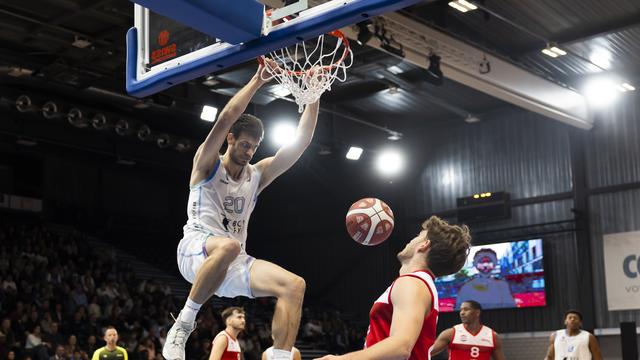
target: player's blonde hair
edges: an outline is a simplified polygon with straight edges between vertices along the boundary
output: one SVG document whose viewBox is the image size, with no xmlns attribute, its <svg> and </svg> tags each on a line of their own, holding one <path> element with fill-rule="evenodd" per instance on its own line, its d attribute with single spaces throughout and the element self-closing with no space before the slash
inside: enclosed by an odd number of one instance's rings
<svg viewBox="0 0 640 360">
<path fill-rule="evenodd" d="M 446 221 L 436 216 L 432 216 L 422 223 L 422 229 L 427 231 L 427 237 L 431 242 L 430 249 L 427 254 L 427 265 L 436 277 L 448 275 L 458 272 L 464 264 L 467 258 L 471 244 L 471 237 L 469 229 L 466 225 L 459 226 L 450 224 Z"/>
</svg>

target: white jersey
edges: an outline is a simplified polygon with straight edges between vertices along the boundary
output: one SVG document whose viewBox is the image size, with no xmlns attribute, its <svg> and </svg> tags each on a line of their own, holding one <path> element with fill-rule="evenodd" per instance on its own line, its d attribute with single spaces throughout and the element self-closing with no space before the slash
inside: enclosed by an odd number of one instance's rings
<svg viewBox="0 0 640 360">
<path fill-rule="evenodd" d="M 266 358 L 268 360 L 272 360 L 273 358 L 273 345 L 265 350 Z M 293 346 L 291 353 L 290 360 L 293 360 L 294 358 L 295 351 L 298 350 L 294 347 Z"/>
<path fill-rule="evenodd" d="M 555 360 L 592 360 L 592 355 L 589 348 L 589 341 L 590 333 L 586 331 L 581 330 L 579 334 L 574 336 L 569 336 L 565 330 L 557 330 L 554 343 Z"/>
<path fill-rule="evenodd" d="M 256 166 L 249 164 L 244 167 L 239 180 L 235 181 L 228 174 L 222 162 L 221 156 L 209 177 L 196 185 L 190 186 L 190 190 L 188 202 L 188 219 L 183 232 L 192 230 L 209 232 L 216 236 L 223 236 L 235 239 L 241 243 L 242 253 L 246 253 L 246 241 L 249 218 L 255 206 L 261 174 Z"/>
</svg>

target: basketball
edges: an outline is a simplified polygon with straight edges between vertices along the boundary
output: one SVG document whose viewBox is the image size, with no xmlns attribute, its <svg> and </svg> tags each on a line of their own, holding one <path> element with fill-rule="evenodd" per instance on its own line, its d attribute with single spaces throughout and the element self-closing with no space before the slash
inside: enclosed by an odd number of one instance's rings
<svg viewBox="0 0 640 360">
<path fill-rule="evenodd" d="M 370 246 L 377 245 L 385 241 L 390 235 L 394 227 L 394 219 L 393 212 L 387 204 L 376 198 L 364 198 L 355 202 L 349 209 L 346 216 L 346 224 L 347 230 L 352 239 L 361 244 Z"/>
</svg>

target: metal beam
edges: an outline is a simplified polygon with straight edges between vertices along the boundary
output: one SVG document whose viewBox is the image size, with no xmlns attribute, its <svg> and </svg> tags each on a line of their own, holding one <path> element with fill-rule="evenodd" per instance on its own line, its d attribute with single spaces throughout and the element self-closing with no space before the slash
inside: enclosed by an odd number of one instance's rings
<svg viewBox="0 0 640 360">
<path fill-rule="evenodd" d="M 432 51 L 441 57 L 441 69 L 446 77 L 480 91 L 515 105 L 582 129 L 592 129 L 593 120 L 584 97 L 575 91 L 564 87 L 526 71 L 509 62 L 427 26 L 406 16 L 394 13 L 382 16 L 387 34 L 403 45 L 406 56 L 405 60 L 423 68 L 428 69 L 427 57 Z M 352 27 L 342 29 L 347 36 L 353 39 L 357 38 L 357 31 Z M 375 37 L 366 44 L 383 51 L 379 40 Z M 490 64 L 490 72 L 480 72 L 481 63 Z"/>
</svg>

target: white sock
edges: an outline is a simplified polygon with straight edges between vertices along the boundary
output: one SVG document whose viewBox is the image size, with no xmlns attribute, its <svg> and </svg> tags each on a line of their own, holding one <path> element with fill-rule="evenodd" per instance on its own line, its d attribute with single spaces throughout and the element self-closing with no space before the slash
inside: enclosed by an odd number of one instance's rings
<svg viewBox="0 0 640 360">
<path fill-rule="evenodd" d="M 194 322 L 197 315 L 202 305 L 195 302 L 188 298 L 186 302 L 184 307 L 180 313 L 179 320 L 190 324 Z"/>
<path fill-rule="evenodd" d="M 275 360 L 290 360 L 291 358 L 291 351 L 284 350 L 280 349 L 275 349 L 274 347 L 273 351 L 273 355 L 272 359 Z"/>
</svg>

